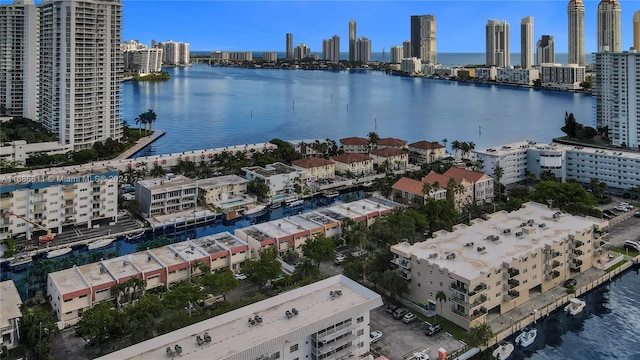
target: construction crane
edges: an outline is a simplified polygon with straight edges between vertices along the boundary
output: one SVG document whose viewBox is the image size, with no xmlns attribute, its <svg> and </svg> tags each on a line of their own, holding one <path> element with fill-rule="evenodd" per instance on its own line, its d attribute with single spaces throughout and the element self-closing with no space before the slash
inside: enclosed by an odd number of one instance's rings
<svg viewBox="0 0 640 360">
<path fill-rule="evenodd" d="M 41 235 L 39 238 L 39 243 L 46 243 L 53 240 L 55 236 L 55 234 L 53 234 L 51 230 L 37 223 L 27 219 L 23 216 L 14 213 L 10 211 L 9 211 L 2 213 L 2 217 L 5 218 L 9 216 L 14 216 L 24 221 L 33 225 L 39 229 L 46 231 L 46 235 Z"/>
</svg>

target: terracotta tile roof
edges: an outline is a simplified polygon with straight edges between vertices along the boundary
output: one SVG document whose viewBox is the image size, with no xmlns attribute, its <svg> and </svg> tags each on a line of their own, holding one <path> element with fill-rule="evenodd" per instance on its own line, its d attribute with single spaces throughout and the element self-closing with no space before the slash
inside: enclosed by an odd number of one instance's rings
<svg viewBox="0 0 640 360">
<path fill-rule="evenodd" d="M 330 165 L 334 164 L 334 162 L 323 158 L 314 157 L 311 157 L 302 159 L 292 161 L 292 165 L 297 166 L 303 168 L 308 168 L 321 167 L 326 165 Z"/>
<path fill-rule="evenodd" d="M 453 177 L 457 179 L 463 179 L 475 183 L 481 179 L 485 174 L 481 172 L 472 171 L 461 168 L 456 167 L 452 167 L 446 171 L 444 175 L 449 177 Z"/>
<path fill-rule="evenodd" d="M 397 182 L 392 185 L 392 188 L 410 193 L 417 195 L 424 196 L 423 191 L 422 193 L 424 183 L 418 180 L 413 179 L 405 177 L 401 177 Z"/>
<path fill-rule="evenodd" d="M 331 160 L 338 162 L 345 163 L 354 163 L 361 162 L 369 160 L 372 160 L 372 158 L 364 154 L 348 153 L 346 154 L 338 155 L 331 158 Z"/>
<path fill-rule="evenodd" d="M 431 142 L 427 141 L 419 141 L 408 145 L 409 148 L 414 148 L 428 150 L 444 148 L 444 146 L 438 143 Z"/>
<path fill-rule="evenodd" d="M 434 172 L 430 172 L 427 176 L 423 177 L 422 181 L 427 182 L 433 185 L 436 182 L 438 182 L 441 189 L 443 189 L 447 187 L 448 182 L 451 177 L 440 174 Z M 456 180 L 456 184 L 462 183 L 461 182 L 461 181 L 457 179 L 453 179 Z"/>
<path fill-rule="evenodd" d="M 382 138 L 378 140 L 376 144 L 380 146 L 380 145 L 385 146 L 391 146 L 402 147 L 406 145 L 407 141 L 401 139 L 393 138 Z"/>
<path fill-rule="evenodd" d="M 404 154 L 408 154 L 408 152 L 409 151 L 392 148 L 384 148 L 380 149 L 376 149 L 370 150 L 370 154 L 382 157 L 389 157 L 402 155 Z"/>
<path fill-rule="evenodd" d="M 357 137 L 350 137 L 346 138 L 340 139 L 340 143 L 343 145 L 365 145 L 365 146 L 369 145 L 369 140 L 365 138 Z"/>
</svg>

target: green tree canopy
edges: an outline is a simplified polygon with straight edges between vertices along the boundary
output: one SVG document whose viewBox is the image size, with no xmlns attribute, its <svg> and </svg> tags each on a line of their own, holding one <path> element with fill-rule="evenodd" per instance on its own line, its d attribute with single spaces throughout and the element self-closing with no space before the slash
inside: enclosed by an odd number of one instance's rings
<svg viewBox="0 0 640 360">
<path fill-rule="evenodd" d="M 308 239 L 302 247 L 303 255 L 313 260 L 315 264 L 319 267 L 321 261 L 328 261 L 332 259 L 335 255 L 335 246 L 333 241 L 322 234 L 319 234 L 314 237 L 310 239 Z"/>
<path fill-rule="evenodd" d="M 264 286 L 268 281 L 276 278 L 281 273 L 281 266 L 277 259 L 277 251 L 273 246 L 262 250 L 260 253 L 259 259 L 252 259 L 245 261 L 242 267 L 243 273 L 247 276 L 248 280 L 258 286 L 260 292 Z"/>
</svg>

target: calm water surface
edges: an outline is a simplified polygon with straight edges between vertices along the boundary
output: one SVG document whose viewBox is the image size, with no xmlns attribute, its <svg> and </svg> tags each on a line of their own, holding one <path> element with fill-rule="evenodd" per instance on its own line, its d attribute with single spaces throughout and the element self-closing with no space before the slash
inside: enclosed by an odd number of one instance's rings
<svg viewBox="0 0 640 360">
<path fill-rule="evenodd" d="M 159 117 L 153 127 L 167 131 L 167 135 L 142 152 L 146 155 L 268 141 L 273 138 L 296 139 L 339 138 L 349 136 L 366 136 L 369 131 L 376 131 L 383 137 L 399 137 L 411 142 L 424 139 L 438 141 L 443 139 L 475 142 L 477 149 L 520 140 L 549 141 L 552 137 L 562 135 L 559 129 L 563 124 L 565 111 L 573 112 L 580 123 L 591 124 L 592 104 L 590 95 L 465 83 L 391 76 L 378 72 L 364 71 L 340 72 L 290 70 L 244 69 L 200 65 L 167 69 L 173 78 L 166 82 L 125 82 L 123 88 L 123 118 L 135 127 L 134 118 L 148 108 L 153 108 Z"/>
</svg>

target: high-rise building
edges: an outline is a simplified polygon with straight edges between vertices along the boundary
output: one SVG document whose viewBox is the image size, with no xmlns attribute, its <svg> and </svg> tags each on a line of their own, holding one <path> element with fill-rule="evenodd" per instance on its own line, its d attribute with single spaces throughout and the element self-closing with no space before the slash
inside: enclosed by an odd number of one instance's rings
<svg viewBox="0 0 640 360">
<path fill-rule="evenodd" d="M 37 121 L 37 94 L 38 82 L 37 73 L 39 53 L 38 42 L 38 19 L 37 10 L 33 0 L 14 0 L 14 5 L 0 5 L 0 104 L 5 112 L 10 115 L 25 117 Z"/>
<path fill-rule="evenodd" d="M 72 145 L 77 149 L 89 148 L 96 142 L 103 141 L 108 138 L 117 139 L 122 138 L 122 121 L 120 111 L 120 83 L 123 72 L 122 52 L 120 52 L 122 4 L 119 0 L 45 0 L 38 6 L 39 14 L 39 84 L 38 95 L 39 99 L 37 120 L 49 130 L 58 135 L 59 143 Z"/>
<path fill-rule="evenodd" d="M 534 28 L 533 30 L 534 23 L 532 15 L 521 19 L 521 67 L 525 69 L 533 67 L 534 62 Z"/>
<path fill-rule="evenodd" d="M 595 74 L 593 82 L 593 91 L 595 102 L 596 122 L 597 126 L 609 126 L 609 137 L 613 145 L 624 145 L 631 148 L 637 148 L 640 143 L 640 96 L 639 92 L 640 84 L 640 52 L 599 52 L 595 54 Z"/>
<path fill-rule="evenodd" d="M 582 0 L 570 0 L 568 4 L 568 63 L 573 64 L 585 65 L 584 33 L 584 15 L 585 7 Z"/>
<path fill-rule="evenodd" d="M 371 40 L 365 37 L 359 37 L 356 42 L 356 61 L 366 63 L 371 61 Z"/>
<path fill-rule="evenodd" d="M 633 48 L 638 51 L 640 51 L 640 10 L 639 10 L 634 13 L 633 20 Z"/>
<path fill-rule="evenodd" d="M 501 23 L 499 20 L 495 20 L 489 19 L 486 28 L 486 66 L 506 67 L 510 67 L 510 26 L 504 19 Z"/>
<path fill-rule="evenodd" d="M 338 35 L 334 35 L 331 39 L 323 39 L 323 60 L 326 60 L 335 62 L 339 62 L 340 58 L 340 39 Z"/>
<path fill-rule="evenodd" d="M 538 41 L 536 47 L 536 64 L 551 63 L 555 63 L 554 37 L 550 35 L 542 35 Z"/>
<path fill-rule="evenodd" d="M 291 33 L 287 33 L 286 36 L 286 59 L 293 59 L 294 57 L 293 38 L 293 34 Z"/>
<path fill-rule="evenodd" d="M 436 17 L 432 15 L 413 15 L 411 18 L 411 56 L 416 57 L 421 59 L 422 63 L 432 64 L 436 64 L 437 60 L 436 45 Z"/>
<path fill-rule="evenodd" d="M 392 46 L 391 49 L 391 63 L 398 64 L 402 62 L 403 56 L 403 47 L 401 46 Z"/>
<path fill-rule="evenodd" d="M 349 60 L 350 62 L 354 62 L 356 57 L 356 24 L 355 20 L 350 20 L 349 23 Z"/>
<path fill-rule="evenodd" d="M 403 42 L 403 58 L 410 58 L 411 56 L 411 41 L 409 40 L 407 40 Z"/>
<path fill-rule="evenodd" d="M 176 42 L 170 40 L 168 41 L 159 43 L 159 47 L 163 49 L 163 63 L 169 65 L 188 65 L 190 62 L 190 52 L 189 50 L 190 46 L 188 43 Z"/>
<path fill-rule="evenodd" d="M 597 10 L 597 30 L 598 52 L 610 51 L 611 52 L 622 52 L 621 29 L 621 24 L 620 19 L 621 11 L 619 2 L 616 0 L 602 0 L 599 4 Z"/>
<path fill-rule="evenodd" d="M 299 60 L 309 57 L 311 53 L 310 49 L 306 44 L 302 43 L 301 43 L 296 46 L 296 47 L 293 52 L 293 58 Z"/>
</svg>

